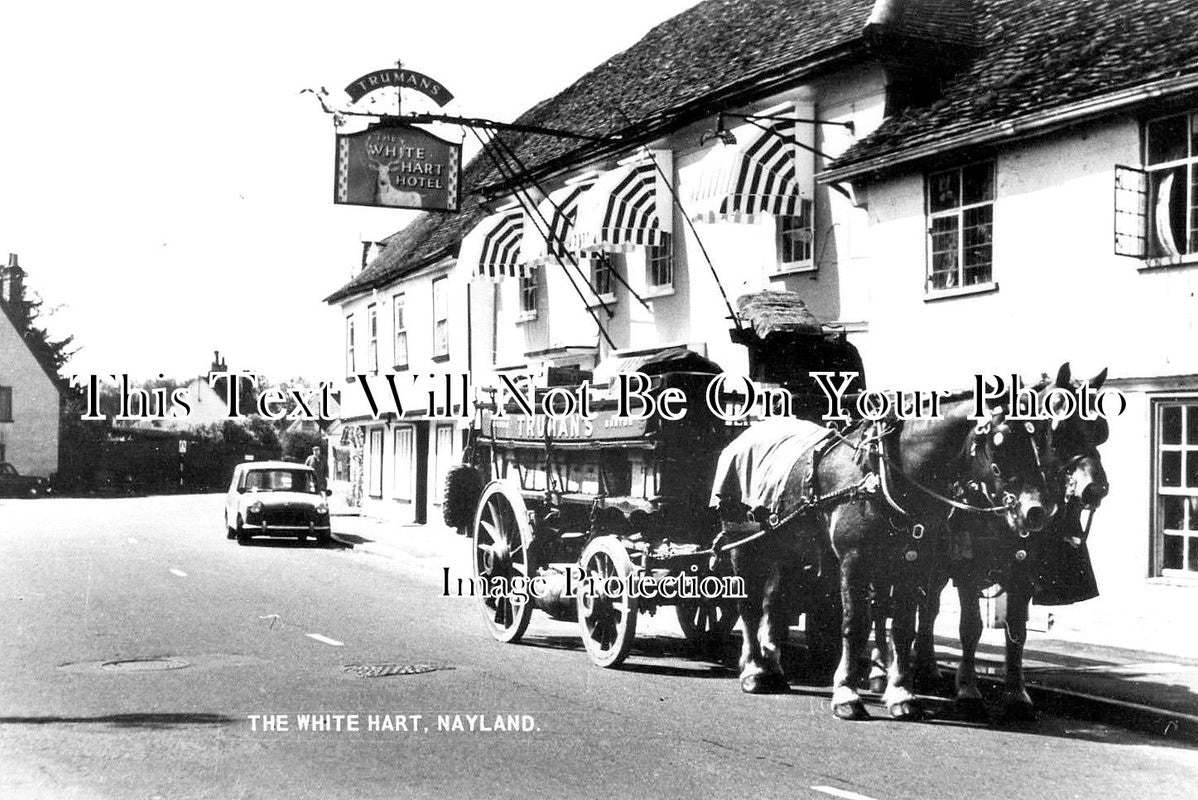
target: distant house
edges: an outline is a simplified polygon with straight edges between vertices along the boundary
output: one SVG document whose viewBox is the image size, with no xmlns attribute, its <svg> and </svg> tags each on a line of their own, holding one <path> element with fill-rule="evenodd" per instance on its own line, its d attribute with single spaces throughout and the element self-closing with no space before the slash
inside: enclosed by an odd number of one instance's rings
<svg viewBox="0 0 1198 800">
<path fill-rule="evenodd" d="M 58 471 L 59 457 L 60 390 L 57 377 L 50 366 L 39 361 L 27 341 L 29 322 L 24 301 L 24 270 L 19 266 L 17 254 L 10 254 L 8 265 L 0 269 L 0 333 L 0 462 L 9 462 L 22 474 L 47 476 Z"/>
<path fill-rule="evenodd" d="M 152 429 L 184 432 L 229 419 L 229 409 L 226 401 L 227 391 L 226 381 L 218 381 L 214 388 L 209 377 L 214 373 L 228 371 L 225 359 L 216 351 L 209 372 L 182 383 L 189 409 L 186 416 L 169 416 L 158 418 L 113 421 L 115 429 Z M 240 399 L 240 413 L 245 415 L 253 411 L 256 394 L 251 390 L 244 390 L 244 381 L 238 381 L 243 387 Z"/>
</svg>

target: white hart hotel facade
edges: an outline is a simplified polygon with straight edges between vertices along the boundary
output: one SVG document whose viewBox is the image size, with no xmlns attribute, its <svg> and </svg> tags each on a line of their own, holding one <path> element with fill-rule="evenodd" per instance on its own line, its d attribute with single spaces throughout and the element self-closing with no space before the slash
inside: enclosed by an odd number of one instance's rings
<svg viewBox="0 0 1198 800">
<path fill-rule="evenodd" d="M 619 145 L 587 145 L 535 136 L 512 138 L 520 187 L 481 154 L 464 172 L 465 185 L 492 198 L 455 216 L 425 215 L 386 242 L 381 254 L 327 301 L 341 306 L 346 320 L 346 372 L 470 373 L 484 385 L 498 372 L 594 367 L 601 359 L 682 344 L 734 371 L 746 372 L 747 352 L 729 339 L 729 299 L 768 289 L 795 291 L 830 330 L 843 330 L 861 352 L 872 387 L 961 389 L 976 372 L 1038 376 L 1069 360 L 1079 378 L 1106 368 L 1129 402 L 1102 451 L 1112 488 L 1091 530 L 1091 548 L 1102 597 L 1053 610 L 1057 631 L 1093 637 L 1099 629 L 1120 642 L 1198 652 L 1198 642 L 1176 636 L 1176 615 L 1198 591 L 1198 358 L 1194 327 L 1198 300 L 1198 36 L 1177 37 L 1179 24 L 1198 34 L 1198 10 L 1170 1 L 1142 10 L 1114 6 L 1080 19 L 1069 3 L 903 1 L 794 3 L 710 0 L 665 23 L 518 122 L 625 136 Z M 345 386 L 342 407 L 349 445 L 361 443 L 363 511 L 404 521 L 436 520 L 443 474 L 460 459 L 466 421 L 371 417 L 357 387 Z"/>
</svg>

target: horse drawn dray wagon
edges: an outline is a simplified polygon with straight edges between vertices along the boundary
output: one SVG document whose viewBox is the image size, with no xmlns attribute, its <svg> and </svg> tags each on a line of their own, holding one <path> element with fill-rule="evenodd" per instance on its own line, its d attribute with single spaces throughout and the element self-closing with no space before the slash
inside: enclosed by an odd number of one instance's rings
<svg viewBox="0 0 1198 800">
<path fill-rule="evenodd" d="M 447 523 L 472 537 L 475 584 L 486 623 L 497 640 L 514 643 L 523 636 L 534 608 L 560 620 L 576 619 L 587 653 L 597 666 L 614 667 L 626 659 L 635 637 L 638 614 L 673 607 L 684 636 L 696 645 L 725 641 L 737 622 L 738 581 L 726 560 L 712 559 L 712 543 L 720 524 L 708 501 L 719 454 L 743 430 L 716 416 L 704 401 L 709 385 L 721 372 L 718 365 L 690 350 L 675 348 L 644 355 L 611 359 L 600 364 L 591 377 L 595 392 L 589 418 L 578 414 L 556 420 L 540 412 L 544 396 L 556 390 L 559 396 L 577 388 L 547 387 L 535 389 L 534 415 L 514 402 L 482 404 L 464 464 L 451 472 L 445 503 Z M 685 398 L 686 414 L 656 412 L 644 418 L 618 414 L 614 375 L 649 375 L 648 395 L 656 399 L 668 391 Z M 814 627 L 828 632 L 825 651 L 835 651 L 839 611 L 829 565 L 816 554 L 804 567 L 817 578 L 804 583 L 812 592 L 804 607 L 827 611 Z"/>
</svg>

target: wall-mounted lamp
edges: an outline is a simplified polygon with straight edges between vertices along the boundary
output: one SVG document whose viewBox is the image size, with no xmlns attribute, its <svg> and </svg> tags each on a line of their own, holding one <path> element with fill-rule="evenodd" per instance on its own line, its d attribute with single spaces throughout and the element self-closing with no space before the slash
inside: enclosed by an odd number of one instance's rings
<svg viewBox="0 0 1198 800">
<path fill-rule="evenodd" d="M 725 127 L 724 118 L 724 113 L 717 113 L 717 127 L 715 131 L 706 131 L 702 133 L 699 143 L 701 147 L 708 141 L 712 139 L 718 139 L 722 145 L 733 145 L 737 143 L 736 138 L 732 132 Z"/>
</svg>

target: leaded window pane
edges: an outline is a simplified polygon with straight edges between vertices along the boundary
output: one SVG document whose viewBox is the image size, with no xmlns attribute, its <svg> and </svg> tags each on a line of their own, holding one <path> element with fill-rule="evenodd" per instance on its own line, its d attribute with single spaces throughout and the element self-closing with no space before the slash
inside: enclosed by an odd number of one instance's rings
<svg viewBox="0 0 1198 800">
<path fill-rule="evenodd" d="M 953 170 L 929 176 L 929 197 L 930 211 L 935 212 L 955 208 L 961 206 L 959 186 L 959 170 Z"/>
<path fill-rule="evenodd" d="M 1185 498 L 1178 496 L 1163 496 L 1162 501 L 1162 528 L 1167 531 L 1181 531 L 1184 527 Z"/>
<path fill-rule="evenodd" d="M 1182 406 L 1168 406 L 1162 409 L 1161 422 L 1161 443 L 1166 444 L 1181 444 L 1182 419 Z"/>
<path fill-rule="evenodd" d="M 986 163 L 968 166 L 962 170 L 962 188 L 963 204 L 970 204 L 994 200 L 994 165 L 992 161 Z"/>
<path fill-rule="evenodd" d="M 1183 115 L 1150 122 L 1147 127 L 1148 141 L 1148 165 L 1158 164 L 1187 158 L 1188 118 Z"/>
<path fill-rule="evenodd" d="M 1175 536 L 1167 535 L 1163 537 L 1162 560 L 1162 567 L 1165 569 L 1182 569 L 1183 565 L 1184 537 L 1180 536 Z"/>
<path fill-rule="evenodd" d="M 1181 486 L 1181 452 L 1177 451 L 1162 451 L 1161 486 L 1173 488 Z"/>
</svg>

